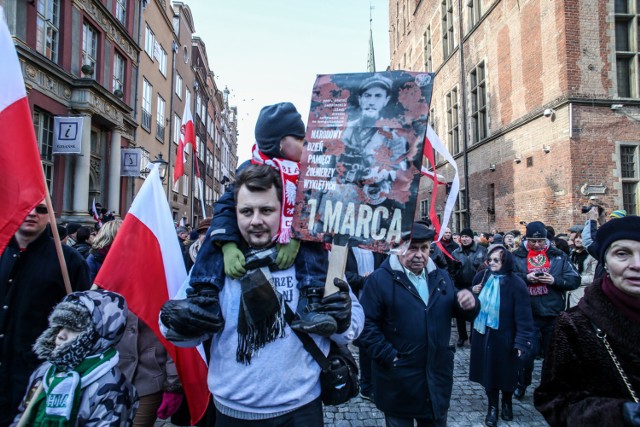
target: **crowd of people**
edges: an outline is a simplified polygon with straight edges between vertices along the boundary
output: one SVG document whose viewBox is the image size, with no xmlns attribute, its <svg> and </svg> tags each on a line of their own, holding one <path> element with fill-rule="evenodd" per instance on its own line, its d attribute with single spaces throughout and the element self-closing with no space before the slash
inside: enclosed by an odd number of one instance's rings
<svg viewBox="0 0 640 427">
<path fill-rule="evenodd" d="M 454 233 L 447 228 L 438 244 L 430 221 L 415 221 L 407 250 L 386 256 L 355 246 L 349 246 L 345 276 L 329 278 L 337 290 L 325 293 L 329 252 L 324 244 L 297 240 L 290 229 L 285 185 L 298 177 L 284 176 L 282 167 L 300 162 L 305 127 L 293 104 L 283 103 L 265 107 L 257 120 L 254 159 L 240 166 L 235 181 L 216 205 L 214 217 L 202 220 L 194 229 L 175 227 L 189 279 L 182 285 L 186 298 L 168 300 L 158 315 L 163 336 L 181 348 L 203 345 L 208 362 L 209 407 L 201 426 L 323 426 L 321 367 L 305 342 L 305 336 L 326 356 L 332 348 L 354 342 L 360 354 L 360 394 L 384 413 L 386 426 L 446 426 L 453 384 L 455 350 L 470 341 L 469 380 L 484 387 L 487 403 L 486 426 L 514 420 L 512 398 L 523 399 L 532 383 L 533 360 L 544 357 L 541 380 L 533 393 L 534 404 L 551 426 L 640 426 L 640 237 L 640 218 L 615 210 L 605 222 L 598 207 L 588 210 L 585 223 L 560 234 L 540 221 L 531 221 L 520 231 L 476 233 L 469 227 Z M 153 331 L 128 310 L 123 296 L 92 287 L 123 221 L 113 218 L 97 229 L 71 223 L 59 231 L 73 292 L 67 295 L 48 224 L 48 209 L 43 201 L 28 214 L 0 259 L 0 425 L 71 426 L 153 426 L 158 417 L 185 426 L 189 416 L 184 392 L 173 361 Z M 457 341 L 452 343 L 452 321 L 456 319 Z"/>
</svg>

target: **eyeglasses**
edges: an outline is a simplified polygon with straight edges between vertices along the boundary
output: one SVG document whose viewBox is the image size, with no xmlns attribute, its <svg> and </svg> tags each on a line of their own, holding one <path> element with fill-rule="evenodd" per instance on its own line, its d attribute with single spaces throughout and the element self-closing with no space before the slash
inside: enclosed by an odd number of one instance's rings
<svg viewBox="0 0 640 427">
<path fill-rule="evenodd" d="M 501 261 L 501 259 L 499 258 L 489 258 L 488 261 L 490 263 L 500 263 Z"/>
<path fill-rule="evenodd" d="M 43 214 L 43 215 L 48 213 L 48 209 L 47 206 L 44 206 L 40 205 L 35 207 L 35 212 L 39 214 Z"/>
<path fill-rule="evenodd" d="M 526 240 L 532 244 L 541 244 L 546 242 L 546 239 L 528 239 Z"/>
</svg>

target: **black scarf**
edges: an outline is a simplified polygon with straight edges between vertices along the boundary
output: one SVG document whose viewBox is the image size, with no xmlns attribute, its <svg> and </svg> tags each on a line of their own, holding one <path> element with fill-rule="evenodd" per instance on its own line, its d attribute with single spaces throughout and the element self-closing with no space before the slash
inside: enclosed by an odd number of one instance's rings
<svg viewBox="0 0 640 427">
<path fill-rule="evenodd" d="M 269 271 L 266 267 L 250 270 L 240 279 L 241 289 L 241 294 L 238 321 L 238 345 L 236 355 L 236 360 L 245 364 L 249 364 L 254 353 L 268 343 L 284 336 L 286 322 L 284 318 L 284 303 L 281 296 L 277 293 L 265 274 L 264 270 Z"/>
</svg>

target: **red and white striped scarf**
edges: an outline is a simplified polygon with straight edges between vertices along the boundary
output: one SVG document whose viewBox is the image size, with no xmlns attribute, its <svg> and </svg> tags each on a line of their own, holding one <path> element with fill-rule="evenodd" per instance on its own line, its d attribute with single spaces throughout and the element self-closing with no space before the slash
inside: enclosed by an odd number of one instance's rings
<svg viewBox="0 0 640 427">
<path fill-rule="evenodd" d="M 296 197 L 296 189 L 299 176 L 299 163 L 290 160 L 279 158 L 270 158 L 260 151 L 255 143 L 252 149 L 252 164 L 264 164 L 270 166 L 279 171 L 282 181 L 282 195 L 280 229 L 277 238 L 278 243 L 285 244 L 289 242 L 291 238 L 291 228 Z"/>
</svg>

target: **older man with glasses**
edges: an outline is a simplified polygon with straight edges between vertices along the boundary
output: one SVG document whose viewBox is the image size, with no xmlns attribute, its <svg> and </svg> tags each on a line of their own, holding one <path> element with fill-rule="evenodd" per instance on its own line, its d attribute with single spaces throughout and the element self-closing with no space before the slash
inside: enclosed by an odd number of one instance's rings
<svg viewBox="0 0 640 427">
<path fill-rule="evenodd" d="M 35 340 L 48 326 L 48 317 L 54 307 L 66 294 L 61 272 L 53 240 L 47 231 L 49 222 L 48 209 L 43 201 L 27 214 L 23 222 L 0 257 L 0 391 L 0 427 L 9 425 L 17 412 L 18 406 L 25 392 L 30 374 L 41 363 L 31 349 Z M 62 247 L 73 290 L 87 290 L 90 286 L 88 267 L 83 257 L 74 248 L 64 245 Z"/>
<path fill-rule="evenodd" d="M 565 299 L 565 292 L 577 289 L 581 281 L 580 276 L 573 267 L 568 257 L 565 253 L 551 245 L 547 237 L 547 230 L 541 221 L 527 223 L 525 241 L 513 254 L 514 258 L 514 273 L 520 277 L 527 285 L 531 301 L 534 324 L 533 350 L 524 367 L 519 371 L 518 385 L 514 391 L 514 396 L 520 400 L 524 395 L 527 388 L 531 383 L 531 379 L 534 361 L 536 354 L 545 352 L 551 337 L 557 316 L 563 312 L 566 306 Z"/>
</svg>

